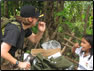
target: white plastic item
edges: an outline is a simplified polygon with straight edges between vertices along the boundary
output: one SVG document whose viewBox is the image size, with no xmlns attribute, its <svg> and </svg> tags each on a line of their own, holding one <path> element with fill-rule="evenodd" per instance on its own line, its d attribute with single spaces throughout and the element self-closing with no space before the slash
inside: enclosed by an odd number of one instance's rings
<svg viewBox="0 0 94 71">
<path fill-rule="evenodd" d="M 30 53 L 24 53 L 24 57 L 23 60 L 25 60 L 29 54 Z"/>
<path fill-rule="evenodd" d="M 61 48 L 61 46 L 59 42 L 55 40 L 51 40 L 47 42 L 46 42 L 41 45 L 43 49 L 47 49 L 45 50 L 50 49 Z"/>
<path fill-rule="evenodd" d="M 61 53 L 59 52 L 56 53 L 48 57 L 49 60 L 52 56 L 54 59 L 60 57 L 61 55 Z"/>
<path fill-rule="evenodd" d="M 28 53 L 24 53 L 24 61 L 29 63 L 30 65 L 30 57 Z"/>
</svg>

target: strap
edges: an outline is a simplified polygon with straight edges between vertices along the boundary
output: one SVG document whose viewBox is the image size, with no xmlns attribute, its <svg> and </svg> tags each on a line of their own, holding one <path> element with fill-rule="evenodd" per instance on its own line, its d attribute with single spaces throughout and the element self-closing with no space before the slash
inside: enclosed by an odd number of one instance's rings
<svg viewBox="0 0 94 71">
<path fill-rule="evenodd" d="M 12 22 L 11 23 L 11 24 L 15 24 L 19 29 L 20 31 L 21 29 L 20 23 L 14 21 Z"/>
<path fill-rule="evenodd" d="M 4 32 L 5 28 L 2 28 L 2 36 L 4 36 Z"/>
<path fill-rule="evenodd" d="M 14 21 L 12 22 L 11 23 L 11 24 L 15 24 L 19 29 L 21 32 L 21 26 L 19 22 Z M 2 28 L 2 35 L 4 35 L 5 27 L 4 25 Z M 5 26 L 7 24 L 6 22 Z"/>
<path fill-rule="evenodd" d="M 17 26 L 21 32 L 22 30 L 22 28 L 19 22 L 14 21 L 10 23 L 13 24 L 17 25 Z M 24 43 L 21 48 L 21 55 L 20 60 L 23 61 L 23 57 L 22 59 L 23 56 L 24 47 L 23 49 L 23 47 Z"/>
<path fill-rule="evenodd" d="M 11 24 L 15 24 L 21 32 L 22 30 L 21 26 L 19 22 L 14 21 L 12 22 L 11 23 Z M 22 44 L 21 51 L 21 55 L 20 59 L 22 62 L 23 58 L 22 60 L 23 54 L 23 46 Z"/>
</svg>

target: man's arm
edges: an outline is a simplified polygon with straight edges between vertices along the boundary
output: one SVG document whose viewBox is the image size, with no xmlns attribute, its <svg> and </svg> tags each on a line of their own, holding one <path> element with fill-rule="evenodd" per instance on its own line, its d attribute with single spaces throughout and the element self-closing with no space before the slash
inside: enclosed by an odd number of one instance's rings
<svg viewBox="0 0 94 71">
<path fill-rule="evenodd" d="M 39 42 L 42 37 L 43 34 L 46 28 L 46 23 L 44 22 L 39 22 L 38 26 L 39 32 L 36 34 L 33 33 L 27 38 L 34 43 L 35 43 Z"/>
<path fill-rule="evenodd" d="M 4 42 L 1 44 L 1 57 L 9 61 L 13 64 L 17 64 L 16 63 L 17 60 L 14 58 L 9 54 L 9 50 L 11 49 L 11 45 L 8 44 Z"/>
<path fill-rule="evenodd" d="M 17 59 L 14 58 L 9 52 L 10 48 L 11 50 L 11 45 L 8 44 L 4 42 L 1 44 L 1 57 L 7 60 L 13 64 L 16 64 Z M 21 62 L 19 61 L 18 67 L 27 69 L 30 68 L 30 64 L 27 63 L 29 62 Z"/>
<path fill-rule="evenodd" d="M 35 43 L 39 42 L 42 37 L 43 33 L 44 32 L 40 32 L 36 34 L 32 33 L 28 38 L 31 42 Z"/>
</svg>

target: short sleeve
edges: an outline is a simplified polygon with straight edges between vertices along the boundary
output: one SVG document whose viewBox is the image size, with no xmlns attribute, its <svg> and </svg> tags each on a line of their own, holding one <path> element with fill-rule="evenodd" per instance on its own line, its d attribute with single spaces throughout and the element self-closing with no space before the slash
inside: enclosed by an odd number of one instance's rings
<svg viewBox="0 0 94 71">
<path fill-rule="evenodd" d="M 82 47 L 78 48 L 75 50 L 76 55 L 77 53 L 79 56 L 82 48 Z"/>
<path fill-rule="evenodd" d="M 32 33 L 31 29 L 26 29 L 25 32 L 25 36 L 26 38 L 30 36 Z"/>
<path fill-rule="evenodd" d="M 3 42 L 5 42 L 11 45 L 12 46 L 16 47 L 17 44 L 16 44 L 19 38 L 20 31 L 19 30 L 16 25 L 11 24 L 11 25 L 6 26 L 3 39 Z"/>
</svg>

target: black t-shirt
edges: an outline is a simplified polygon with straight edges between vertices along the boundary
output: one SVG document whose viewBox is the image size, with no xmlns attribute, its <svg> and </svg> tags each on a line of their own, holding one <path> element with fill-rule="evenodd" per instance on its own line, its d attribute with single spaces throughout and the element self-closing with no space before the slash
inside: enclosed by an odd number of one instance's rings
<svg viewBox="0 0 94 71">
<path fill-rule="evenodd" d="M 9 52 L 13 57 L 15 55 L 15 51 L 19 48 L 22 48 L 24 43 L 24 37 L 29 37 L 32 33 L 33 32 L 29 29 L 25 30 L 22 28 L 22 24 L 20 24 L 21 29 L 19 29 L 17 25 L 9 23 L 8 25 L 7 23 L 7 27 L 6 25 L 4 35 L 2 41 L 7 43 L 11 45 L 12 47 Z"/>
</svg>

